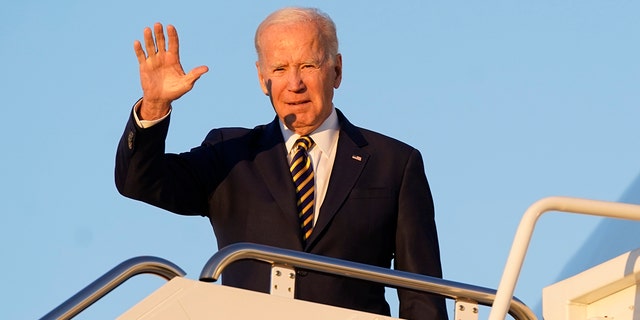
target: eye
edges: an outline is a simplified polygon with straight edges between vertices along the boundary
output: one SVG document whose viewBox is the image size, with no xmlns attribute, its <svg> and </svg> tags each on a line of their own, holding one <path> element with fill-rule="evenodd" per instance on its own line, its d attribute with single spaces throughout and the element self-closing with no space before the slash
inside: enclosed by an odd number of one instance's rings
<svg viewBox="0 0 640 320">
<path fill-rule="evenodd" d="M 284 66 L 275 66 L 274 68 L 273 66 L 272 72 L 275 73 L 281 73 L 285 71 L 286 70 Z"/>
</svg>

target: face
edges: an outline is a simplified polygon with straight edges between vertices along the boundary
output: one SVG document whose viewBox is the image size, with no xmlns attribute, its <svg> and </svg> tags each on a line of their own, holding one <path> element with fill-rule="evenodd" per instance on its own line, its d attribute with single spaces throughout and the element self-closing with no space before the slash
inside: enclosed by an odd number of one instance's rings
<svg viewBox="0 0 640 320">
<path fill-rule="evenodd" d="M 339 54 L 333 59 L 326 54 L 323 41 L 314 25 L 310 23 L 298 23 L 291 25 L 273 25 L 265 29 L 260 36 L 261 45 L 257 67 L 259 80 L 264 93 L 269 96 L 272 104 L 278 116 L 288 128 L 301 135 L 308 134 L 319 127 L 330 114 L 332 110 L 333 91 L 340 86 L 342 71 L 342 60 Z"/>
</svg>

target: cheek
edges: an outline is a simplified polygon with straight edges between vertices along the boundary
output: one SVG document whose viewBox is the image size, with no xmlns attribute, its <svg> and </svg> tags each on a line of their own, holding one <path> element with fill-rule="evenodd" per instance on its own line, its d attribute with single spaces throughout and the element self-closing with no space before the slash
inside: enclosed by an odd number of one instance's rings
<svg viewBox="0 0 640 320">
<path fill-rule="evenodd" d="M 281 87 L 277 81 L 268 80 L 265 84 L 265 86 L 270 96 L 274 101 L 275 103 L 278 99 L 276 98 L 281 96 L 282 87 L 281 89 Z"/>
</svg>

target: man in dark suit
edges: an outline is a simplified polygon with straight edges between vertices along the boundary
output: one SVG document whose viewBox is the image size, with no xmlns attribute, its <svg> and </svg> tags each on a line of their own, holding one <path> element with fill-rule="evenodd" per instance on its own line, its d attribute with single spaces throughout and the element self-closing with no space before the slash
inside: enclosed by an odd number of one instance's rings
<svg viewBox="0 0 640 320">
<path fill-rule="evenodd" d="M 179 60 L 177 31 L 171 25 L 167 26 L 168 44 L 161 23 L 144 30 L 144 49 L 139 41 L 134 42 L 134 50 L 139 61 L 143 98 L 136 103 L 119 145 L 116 158 L 115 181 L 120 193 L 179 214 L 207 216 L 212 224 L 220 248 L 238 242 L 249 242 L 295 250 L 389 268 L 393 260 L 395 269 L 438 277 L 442 275 L 432 198 L 419 151 L 399 141 L 352 125 L 332 103 L 334 89 L 339 87 L 342 77 L 342 58 L 339 53 L 335 26 L 327 15 L 315 9 L 286 8 L 269 15 L 257 29 L 255 41 L 258 58 L 256 65 L 262 90 L 269 98 L 277 116 L 272 122 L 252 128 L 225 128 L 212 130 L 200 146 L 181 154 L 165 154 L 164 144 L 168 129 L 172 102 L 190 90 L 198 78 L 209 70 L 203 65 L 185 74 Z M 296 298 L 387 315 L 391 312 L 384 296 L 384 287 L 373 283 L 304 270 L 297 275 L 295 292 Z M 223 284 L 269 293 L 269 264 L 246 260 L 230 266 L 223 275 Z M 408 290 L 399 290 L 400 316 L 409 319 L 447 319 L 444 299 Z"/>
</svg>

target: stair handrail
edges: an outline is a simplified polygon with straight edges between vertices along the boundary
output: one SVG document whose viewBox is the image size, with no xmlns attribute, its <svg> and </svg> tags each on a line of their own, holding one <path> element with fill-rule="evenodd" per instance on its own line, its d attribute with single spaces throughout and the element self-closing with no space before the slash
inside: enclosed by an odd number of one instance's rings
<svg viewBox="0 0 640 320">
<path fill-rule="evenodd" d="M 273 264 L 282 264 L 294 267 L 380 283 L 392 287 L 417 290 L 434 294 L 451 299 L 470 299 L 482 305 L 489 306 L 495 301 L 496 290 L 452 281 L 434 277 L 385 268 L 302 252 L 250 243 L 236 243 L 223 248 L 218 251 L 207 261 L 200 275 L 200 281 L 209 282 L 217 281 L 224 269 L 232 263 L 239 260 L 250 259 L 262 261 Z M 537 320 L 534 312 L 518 299 L 514 297 L 510 304 L 509 312 L 516 320 Z"/>
<path fill-rule="evenodd" d="M 130 278 L 140 274 L 153 274 L 162 277 L 168 281 L 177 276 L 183 277 L 186 273 L 181 268 L 169 261 L 158 257 L 148 256 L 139 256 L 127 260 L 121 263 L 103 275 L 68 299 L 57 307 L 42 317 L 41 320 L 47 320 L 51 319 L 62 320 L 70 319 L 74 317 Z"/>
<path fill-rule="evenodd" d="M 537 201 L 530 206 L 524 214 L 516 232 L 497 292 L 497 296 L 489 315 L 489 320 L 498 320 L 505 319 L 507 309 L 510 304 L 509 302 L 513 296 L 514 291 L 534 229 L 536 223 L 539 217 L 546 212 L 554 211 L 623 219 L 632 220 L 640 220 L 640 205 L 586 199 L 570 197 L 563 197 L 558 196 L 544 198 Z"/>
</svg>

